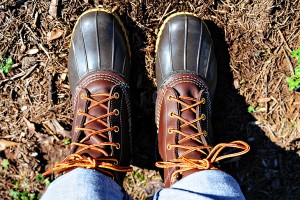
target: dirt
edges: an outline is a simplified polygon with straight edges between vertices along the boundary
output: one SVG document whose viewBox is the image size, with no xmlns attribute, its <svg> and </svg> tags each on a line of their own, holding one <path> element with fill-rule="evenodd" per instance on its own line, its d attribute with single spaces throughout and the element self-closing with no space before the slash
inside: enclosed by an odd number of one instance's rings
<svg viewBox="0 0 300 200">
<path fill-rule="evenodd" d="M 73 118 L 67 66 L 68 50 L 72 29 L 79 15 L 86 10 L 99 6 L 117 13 L 128 30 L 132 53 L 131 93 L 133 108 L 134 157 L 131 164 L 140 167 L 128 175 L 124 183 L 126 190 L 136 199 L 143 199 L 162 187 L 160 176 L 154 164 L 158 157 L 156 150 L 156 130 L 154 122 L 154 110 L 156 94 L 155 67 L 155 54 L 154 49 L 158 30 L 164 19 L 171 14 L 180 11 L 187 11 L 195 13 L 207 23 L 213 37 L 218 64 L 218 84 L 214 102 L 213 124 L 215 142 L 230 141 L 237 139 L 247 141 L 251 146 L 251 152 L 234 162 L 222 164 L 222 169 L 234 176 L 240 185 L 247 199 L 297 199 L 300 194 L 300 157 L 300 114 L 300 93 L 289 91 L 285 79 L 291 75 L 297 63 L 289 52 L 300 46 L 299 0 L 245 0 L 159 1 L 155 0 L 137 1 L 93 1 L 87 0 L 57 1 L 1 0 L 0 5 L 0 56 L 4 58 L 12 57 L 15 64 L 8 74 L 0 76 L 0 162 L 6 159 L 10 162 L 8 167 L 0 166 L 0 199 L 13 199 L 12 193 L 18 191 L 26 196 L 33 194 L 37 199 L 44 191 L 48 182 L 35 178 L 65 156 L 70 148 L 68 142 Z M 256 110 L 251 114 L 247 110 L 248 106 L 253 106 Z M 16 142 L 11 146 L 3 146 L 3 142 Z M 46 179 L 52 181 L 54 177 Z"/>
</svg>

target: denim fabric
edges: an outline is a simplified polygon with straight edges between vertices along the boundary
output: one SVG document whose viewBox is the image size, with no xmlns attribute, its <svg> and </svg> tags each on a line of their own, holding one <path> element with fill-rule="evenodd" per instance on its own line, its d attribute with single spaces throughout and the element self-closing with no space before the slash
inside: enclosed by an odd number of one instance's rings
<svg viewBox="0 0 300 200">
<path fill-rule="evenodd" d="M 61 176 L 51 183 L 44 195 L 43 194 L 42 200 L 100 200 L 131 199 L 125 191 L 117 184 L 109 178 L 96 171 L 89 169 L 77 168 L 66 174 Z M 153 198 L 156 200 L 171 200 L 182 199 L 187 200 L 218 199 L 227 200 L 244 199 L 244 197 L 237 182 L 229 175 L 223 172 L 214 170 L 207 170 L 205 171 L 198 172 L 184 178 L 173 185 L 169 188 L 158 191 Z"/>
<path fill-rule="evenodd" d="M 44 200 L 112 200 L 131 199 L 127 193 L 118 184 L 108 177 L 94 170 L 81 168 L 77 168 L 59 177 L 53 182 L 50 185 L 41 199 Z"/>
<path fill-rule="evenodd" d="M 224 172 L 215 170 L 204 170 L 206 171 L 201 171 L 188 176 L 182 179 L 176 183 L 169 188 L 163 189 L 157 192 L 154 197 L 155 200 L 162 200 L 166 199 L 171 200 L 183 199 L 188 200 L 207 200 L 211 199 L 218 200 L 241 200 L 245 199 L 242 193 L 238 184 L 233 177 L 229 175 Z"/>
</svg>

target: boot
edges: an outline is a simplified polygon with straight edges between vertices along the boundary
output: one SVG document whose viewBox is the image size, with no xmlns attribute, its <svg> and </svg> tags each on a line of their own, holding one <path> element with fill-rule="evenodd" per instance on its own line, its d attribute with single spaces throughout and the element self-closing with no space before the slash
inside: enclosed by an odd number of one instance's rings
<svg viewBox="0 0 300 200">
<path fill-rule="evenodd" d="M 241 141 L 237 141 L 227 144 L 218 144 L 213 149 L 212 144 L 211 114 L 212 100 L 215 91 L 217 79 L 217 67 L 215 55 L 213 49 L 213 43 L 207 27 L 197 16 L 190 13 L 176 13 L 166 19 L 160 29 L 156 45 L 156 72 L 158 92 L 157 96 L 155 117 L 158 130 L 158 148 L 163 161 L 155 163 L 157 167 L 164 168 L 164 177 L 165 187 L 169 187 L 177 181 L 191 174 L 202 170 L 213 169 L 218 169 L 218 161 L 224 158 L 241 155 L 249 151 L 249 146 L 245 143 Z M 240 151 L 225 155 L 221 155 L 222 150 L 227 147 L 235 147 Z"/>
<path fill-rule="evenodd" d="M 73 122 L 71 152 L 64 160 L 56 164 L 54 168 L 43 174 L 46 175 L 54 172 L 59 173 L 65 173 L 77 167 L 94 169 L 114 179 L 121 186 L 125 173 L 132 170 L 130 166 L 131 146 L 131 117 L 128 80 L 129 82 L 130 54 L 130 50 L 125 29 L 118 17 L 108 11 L 97 9 L 87 11 L 81 15 L 76 24 L 72 36 L 68 61 L 69 78 L 71 88 L 74 112 L 74 118 Z"/>
</svg>

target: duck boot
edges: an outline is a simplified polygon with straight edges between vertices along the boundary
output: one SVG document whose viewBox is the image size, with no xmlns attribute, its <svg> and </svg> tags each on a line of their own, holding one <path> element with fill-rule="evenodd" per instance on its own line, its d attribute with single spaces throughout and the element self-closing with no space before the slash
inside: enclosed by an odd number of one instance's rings
<svg viewBox="0 0 300 200">
<path fill-rule="evenodd" d="M 213 47 L 213 43 L 207 27 L 197 16 L 189 13 L 176 13 L 167 18 L 160 29 L 156 45 L 156 72 L 158 92 L 157 97 L 155 118 L 158 130 L 158 144 L 159 152 L 163 161 L 155 163 L 157 167 L 164 168 L 164 177 L 165 187 L 168 187 L 182 178 L 195 172 L 207 169 L 218 169 L 218 161 L 226 157 L 238 156 L 245 153 L 249 150 L 249 146 L 245 143 L 241 141 L 237 141 L 227 144 L 219 144 L 214 147 L 212 145 L 212 135 L 211 120 L 212 98 L 215 91 L 217 79 L 217 65 Z M 239 151 L 230 154 L 222 155 L 223 149 L 227 147 L 235 147 Z"/>
<path fill-rule="evenodd" d="M 68 61 L 68 67 L 70 84 L 72 95 L 74 115 L 72 134 L 71 153 L 62 161 L 56 164 L 54 168 L 45 173 L 44 175 L 54 172 L 59 173 L 64 173 L 78 167 L 85 168 L 94 169 L 114 179 L 121 186 L 125 173 L 132 170 L 130 166 L 131 148 L 131 117 L 128 80 L 129 82 L 130 56 L 130 50 L 126 33 L 124 26 L 117 16 L 104 10 L 96 9 L 88 11 L 81 15 L 76 24 L 72 36 Z"/>
</svg>

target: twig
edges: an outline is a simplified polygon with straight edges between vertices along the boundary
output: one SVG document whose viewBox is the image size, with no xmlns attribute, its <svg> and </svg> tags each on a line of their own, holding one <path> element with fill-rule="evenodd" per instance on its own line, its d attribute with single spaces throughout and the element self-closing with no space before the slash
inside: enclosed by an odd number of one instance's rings
<svg viewBox="0 0 300 200">
<path fill-rule="evenodd" d="M 289 68 L 292 75 L 294 75 L 294 69 L 292 64 L 284 48 L 282 48 L 283 51 L 286 59 L 288 63 Z"/>
<path fill-rule="evenodd" d="M 39 64 L 35 64 L 34 66 L 30 68 L 27 72 L 21 79 L 22 80 L 24 80 L 30 73 L 31 75 L 31 73 L 38 65 Z"/>
<path fill-rule="evenodd" d="M 292 51 L 289 46 L 282 33 L 279 29 L 278 32 L 286 47 L 290 52 Z"/>
<path fill-rule="evenodd" d="M 38 41 L 40 40 L 38 38 L 28 25 L 25 23 L 24 24 L 24 25 L 29 31 L 37 42 Z M 44 46 L 40 43 L 38 43 L 38 46 L 42 49 L 49 59 L 50 59 L 49 53 L 48 52 Z"/>
<path fill-rule="evenodd" d="M 167 7 L 164 12 L 159 21 L 159 25 L 160 24 L 162 20 L 166 15 L 169 9 L 172 4 L 171 5 L 170 1 Z"/>
<path fill-rule="evenodd" d="M 0 81 L 0 85 L 3 83 L 8 82 L 8 81 L 17 79 L 21 77 L 23 77 L 20 79 L 24 80 L 35 68 L 39 65 L 37 64 L 36 64 L 32 67 L 26 72 L 25 71 L 18 74 L 10 78 L 6 79 Z"/>
</svg>

